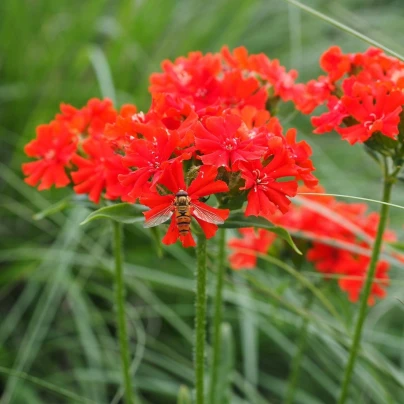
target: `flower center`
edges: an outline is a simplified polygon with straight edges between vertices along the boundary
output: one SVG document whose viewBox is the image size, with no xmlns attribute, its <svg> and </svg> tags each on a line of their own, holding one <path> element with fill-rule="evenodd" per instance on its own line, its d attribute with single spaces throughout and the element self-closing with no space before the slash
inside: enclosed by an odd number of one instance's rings
<svg viewBox="0 0 404 404">
<path fill-rule="evenodd" d="M 52 149 L 48 151 L 44 154 L 45 159 L 50 160 L 54 158 L 56 154 L 55 152 L 56 151 Z"/>
<path fill-rule="evenodd" d="M 205 89 L 200 88 L 196 91 L 195 95 L 200 98 L 206 96 L 207 92 L 207 90 Z"/>
<path fill-rule="evenodd" d="M 235 138 L 226 138 L 223 145 L 224 149 L 231 151 L 232 150 L 237 149 L 238 145 L 238 140 Z"/>
<path fill-rule="evenodd" d="M 187 73 L 182 65 L 178 65 L 173 67 L 173 70 L 177 76 L 178 79 L 181 85 L 185 86 L 190 82 L 192 78 L 190 74 Z"/>
<path fill-rule="evenodd" d="M 374 123 L 377 119 L 377 118 L 376 114 L 372 113 L 368 115 L 370 119 L 364 122 L 363 124 L 366 129 L 370 131 L 371 130 Z M 382 117 L 379 119 L 383 119 L 383 115 Z"/>
<path fill-rule="evenodd" d="M 256 183 L 255 188 L 258 186 L 263 187 L 265 187 L 270 184 L 269 183 L 274 181 L 273 179 L 266 174 L 264 172 L 263 174 L 259 171 L 261 170 L 255 169 L 257 170 L 253 170 L 253 172 L 256 178 Z"/>
</svg>

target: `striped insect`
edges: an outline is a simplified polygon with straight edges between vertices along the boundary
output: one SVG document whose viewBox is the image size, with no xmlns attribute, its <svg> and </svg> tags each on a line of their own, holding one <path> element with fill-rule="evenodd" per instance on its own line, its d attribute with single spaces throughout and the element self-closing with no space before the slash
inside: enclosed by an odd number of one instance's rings
<svg viewBox="0 0 404 404">
<path fill-rule="evenodd" d="M 223 218 L 216 214 L 204 208 L 199 204 L 197 205 L 192 203 L 192 201 L 187 192 L 183 190 L 179 190 L 175 195 L 173 202 L 168 207 L 145 220 L 144 227 L 147 228 L 153 227 L 165 222 L 171 218 L 173 214 L 175 214 L 175 218 L 179 233 L 181 236 L 185 236 L 190 232 L 191 216 L 194 216 L 199 219 L 206 222 L 216 224 L 223 224 L 224 222 Z"/>
</svg>

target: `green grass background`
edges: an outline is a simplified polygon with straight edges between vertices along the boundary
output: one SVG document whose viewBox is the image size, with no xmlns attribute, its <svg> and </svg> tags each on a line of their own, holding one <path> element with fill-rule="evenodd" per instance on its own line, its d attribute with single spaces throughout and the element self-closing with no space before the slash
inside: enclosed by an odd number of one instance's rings
<svg viewBox="0 0 404 404">
<path fill-rule="evenodd" d="M 113 299 L 109 224 L 98 221 L 84 228 L 77 225 L 90 212 L 83 200 L 76 206 L 40 220 L 34 220 L 33 215 L 66 197 L 69 190 L 38 192 L 23 183 L 20 167 L 25 160 L 22 147 L 34 136 L 36 126 L 52 119 L 62 101 L 81 107 L 89 98 L 106 94 L 116 98 L 117 105 L 133 102 L 141 109 L 147 109 L 150 101 L 147 90 L 149 73 L 159 69 L 160 61 L 195 50 L 218 51 L 224 43 L 232 47 L 244 45 L 252 52 L 264 52 L 271 58 L 277 58 L 289 68 L 298 68 L 302 81 L 319 76 L 318 58 L 325 49 L 336 44 L 348 52 L 364 51 L 368 44 L 281 0 L 258 1 L 220 0 L 207 2 L 186 0 L 100 1 L 2 0 L 0 4 L 0 210 L 0 303 L 0 403 L 119 403 L 120 366 L 112 304 Z M 138 396 L 142 403 L 175 403 L 180 385 L 192 386 L 193 267 L 193 252 L 175 245 L 164 249 L 164 258 L 158 258 L 151 234 L 138 225 L 130 225 L 125 232 L 127 295 L 134 377 Z M 247 273 L 227 273 L 224 344 L 221 372 L 222 403 L 280 403 L 283 399 L 292 357 L 296 349 L 302 318 L 296 311 L 304 306 L 309 294 L 298 281 L 273 264 L 259 260 L 259 270 Z M 388 297 L 371 310 L 364 335 L 363 351 L 354 376 L 351 397 L 353 403 L 404 403 L 404 361 L 403 336 L 404 282 L 402 269 L 393 267 Z M 293 115 L 290 107 L 286 106 L 280 111 L 286 127 L 298 127 L 299 136 L 312 144 L 317 175 L 328 192 L 380 199 L 380 172 L 360 146 L 351 147 L 336 136 L 318 136 L 311 134 L 310 118 Z M 315 299 L 309 312 L 308 343 L 296 397 L 297 403 L 330 403 L 335 401 L 349 341 L 339 320 L 329 314 L 321 302 Z M 402 1 L 346 0 L 332 2 L 316 0 L 304 2 L 403 54 Z M 357 309 L 333 283 L 315 281 L 316 286 L 326 296 L 347 325 L 351 324 Z M 392 209 L 390 225 L 402 236 L 402 210 Z M 395 189 L 392 202 L 402 204 L 404 186 L 400 182 Z M 214 271 L 215 246 L 212 242 L 210 264 Z M 113 83 L 108 82 L 109 69 Z"/>
</svg>

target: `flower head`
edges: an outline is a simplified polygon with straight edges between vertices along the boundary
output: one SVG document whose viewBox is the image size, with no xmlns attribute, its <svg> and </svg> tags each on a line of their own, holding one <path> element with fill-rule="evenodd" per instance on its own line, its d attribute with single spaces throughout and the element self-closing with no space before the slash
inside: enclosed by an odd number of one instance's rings
<svg viewBox="0 0 404 404">
<path fill-rule="evenodd" d="M 28 177 L 24 180 L 28 185 L 35 186 L 39 183 L 39 190 L 49 189 L 53 184 L 57 187 L 65 187 L 70 181 L 65 171 L 69 165 L 76 152 L 77 146 L 77 139 L 71 133 L 66 125 L 60 122 L 54 121 L 49 124 L 41 125 L 37 127 L 37 137 L 25 146 L 24 152 L 30 157 L 34 157 L 38 160 L 23 164 L 23 173 Z"/>
<path fill-rule="evenodd" d="M 232 268 L 237 270 L 240 269 L 252 269 L 256 267 L 257 257 L 256 253 L 266 253 L 276 236 L 275 234 L 263 229 L 256 230 L 252 228 L 243 228 L 239 230 L 243 238 L 233 238 L 229 240 L 228 245 L 234 252 L 229 257 L 229 261 Z"/>
<path fill-rule="evenodd" d="M 285 177 L 292 177 L 296 175 L 296 170 L 294 162 L 289 157 L 285 149 L 278 154 L 265 166 L 259 161 L 254 161 L 246 163 L 243 162 L 239 164 L 241 172 L 241 176 L 245 181 L 245 186 L 239 189 L 244 190 L 248 190 L 246 215 L 262 216 L 269 219 L 278 209 L 285 214 L 291 201 L 288 197 L 296 196 L 297 184 L 296 180 L 286 181 L 276 181 L 280 178 Z"/>
</svg>

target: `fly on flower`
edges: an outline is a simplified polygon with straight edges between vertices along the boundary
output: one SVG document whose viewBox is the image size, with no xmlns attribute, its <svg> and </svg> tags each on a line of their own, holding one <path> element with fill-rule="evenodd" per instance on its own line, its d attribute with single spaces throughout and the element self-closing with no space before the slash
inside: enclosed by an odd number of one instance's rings
<svg viewBox="0 0 404 404">
<path fill-rule="evenodd" d="M 180 236 L 186 236 L 190 230 L 191 218 L 192 214 L 201 220 L 209 223 L 218 224 L 224 224 L 224 219 L 218 215 L 208 210 L 202 206 L 194 204 L 186 191 L 180 190 L 175 196 L 172 204 L 162 211 L 157 213 L 146 220 L 144 224 L 145 228 L 153 227 L 163 223 L 171 218 L 175 211 L 175 219 Z"/>
<path fill-rule="evenodd" d="M 200 168 L 197 176 L 188 187 L 186 186 L 183 173 L 182 162 L 178 161 L 174 161 L 165 169 L 164 173 L 159 180 L 159 184 L 167 188 L 172 194 L 161 195 L 157 193 L 151 193 L 140 198 L 141 203 L 152 208 L 148 211 L 144 212 L 145 220 L 144 228 L 153 227 L 163 223 L 170 219 L 171 221 L 168 231 L 162 241 L 167 245 L 174 243 L 179 239 L 185 247 L 196 246 L 190 230 L 190 224 L 193 216 L 195 218 L 207 238 L 213 237 L 216 232 L 218 224 L 223 224 L 229 214 L 229 210 L 225 209 L 218 209 L 210 206 L 200 201 L 200 198 L 220 192 L 228 192 L 228 186 L 222 181 L 216 180 L 217 172 L 217 168 L 210 166 L 204 166 Z"/>
</svg>

